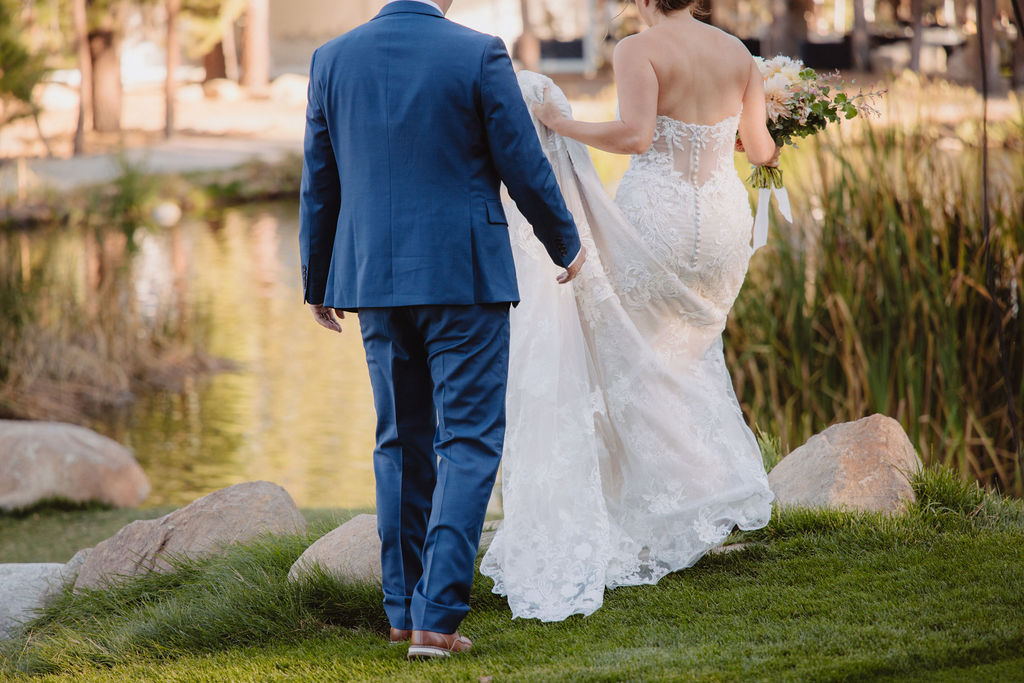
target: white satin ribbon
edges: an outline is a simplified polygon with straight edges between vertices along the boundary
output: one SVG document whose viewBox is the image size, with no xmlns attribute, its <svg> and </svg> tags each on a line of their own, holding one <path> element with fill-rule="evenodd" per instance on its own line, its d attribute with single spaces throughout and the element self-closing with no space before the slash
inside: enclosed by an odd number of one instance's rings
<svg viewBox="0 0 1024 683">
<path fill-rule="evenodd" d="M 793 219 L 788 194 L 785 188 L 772 188 L 759 189 L 757 207 L 753 230 L 753 249 L 754 251 L 767 244 L 767 239 L 769 220 L 768 211 L 770 203 L 770 196 L 774 194 L 779 211 L 786 220 L 791 223 Z"/>
</svg>

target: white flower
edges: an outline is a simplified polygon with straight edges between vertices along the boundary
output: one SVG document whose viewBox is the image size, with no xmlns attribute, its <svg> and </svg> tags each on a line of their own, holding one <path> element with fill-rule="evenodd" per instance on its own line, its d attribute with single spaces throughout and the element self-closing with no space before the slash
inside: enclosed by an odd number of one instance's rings
<svg viewBox="0 0 1024 683">
<path fill-rule="evenodd" d="M 773 69 L 766 60 L 761 57 L 754 56 L 754 60 L 762 76 L 765 80 L 773 74 Z"/>
<path fill-rule="evenodd" d="M 802 70 L 802 65 L 796 62 L 792 62 L 792 63 L 785 65 L 778 70 L 778 73 L 786 78 L 791 82 L 796 82 L 800 81 L 800 73 Z"/>
</svg>

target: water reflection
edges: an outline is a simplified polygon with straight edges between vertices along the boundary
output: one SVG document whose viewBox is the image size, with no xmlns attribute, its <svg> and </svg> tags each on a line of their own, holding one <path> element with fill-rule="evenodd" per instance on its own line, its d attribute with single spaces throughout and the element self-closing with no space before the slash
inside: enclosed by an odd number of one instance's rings
<svg viewBox="0 0 1024 683">
<path fill-rule="evenodd" d="M 242 481 L 264 479 L 284 485 L 299 505 L 317 507 L 361 507 L 373 505 L 372 459 L 374 412 L 357 320 L 349 317 L 343 335 L 334 335 L 316 325 L 303 304 L 298 274 L 297 206 L 284 204 L 231 209 L 215 222 L 187 222 L 170 231 L 140 235 L 133 271 L 136 295 L 143 310 L 176 307 L 185 315 L 194 310 L 208 324 L 207 351 L 238 363 L 238 369 L 187 383 L 184 392 L 144 396 L 126 412 L 95 425 L 132 448 L 153 482 L 153 493 L 147 504 L 181 504 L 219 488 Z"/>
<path fill-rule="evenodd" d="M 231 209 L 210 220 L 187 220 L 174 228 L 152 231 L 123 227 L 61 227 L 0 237 L 0 273 L 14 273 L 27 281 L 36 271 L 43 318 L 58 316 L 68 335 L 78 335 L 88 325 L 101 326 L 106 333 L 95 337 L 123 347 L 153 328 L 184 330 L 184 344 L 197 335 L 208 354 L 234 362 L 234 369 L 196 379 L 186 377 L 181 391 L 149 393 L 93 421 L 90 426 L 132 448 L 154 487 L 147 505 L 181 505 L 220 488 L 244 481 L 263 479 L 282 484 L 302 507 L 373 507 L 372 451 L 375 419 L 370 388 L 356 317 L 348 316 L 342 336 L 317 327 L 302 300 L 299 278 L 297 204 L 277 203 Z M 76 410 L 61 411 L 62 396 L 23 414 L 80 420 Z M 603 177 L 619 177 L 628 158 L 595 154 Z M 116 366 L 119 355 L 102 358 L 124 382 L 114 401 L 127 396 L 129 368 Z M 74 354 L 65 353 L 45 362 L 69 365 L 82 364 Z M 53 373 L 61 395 L 73 390 L 62 378 L 76 373 Z M 22 284 L 12 281 L 5 291 L 19 298 Z M 63 307 L 61 301 L 75 301 L 77 306 Z"/>
</svg>

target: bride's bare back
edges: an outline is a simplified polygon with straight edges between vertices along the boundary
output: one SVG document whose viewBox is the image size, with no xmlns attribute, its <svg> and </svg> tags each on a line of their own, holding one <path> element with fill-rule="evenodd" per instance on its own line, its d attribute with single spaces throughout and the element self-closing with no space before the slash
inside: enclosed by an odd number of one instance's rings
<svg viewBox="0 0 1024 683">
<path fill-rule="evenodd" d="M 553 130 L 599 148 L 618 153 L 641 154 L 648 148 L 654 135 L 656 117 L 660 115 L 688 123 L 711 125 L 743 111 L 738 131 L 750 161 L 755 164 L 769 163 L 776 155 L 776 147 L 767 130 L 763 82 L 749 51 L 737 38 L 693 18 L 687 0 L 636 0 L 637 7 L 649 29 L 620 41 L 615 51 L 614 65 L 619 101 L 619 121 L 604 123 L 575 122 L 564 119 L 556 109 L 548 105 L 537 108 L 537 116 Z"/>
<path fill-rule="evenodd" d="M 657 114 L 696 124 L 712 124 L 739 113 L 749 80 L 751 59 L 749 52 L 736 38 L 718 29 L 696 20 L 686 12 L 682 12 L 678 19 L 674 17 L 664 20 L 647 30 L 628 39 L 650 64 L 657 79 Z M 629 78 L 629 74 L 622 74 L 622 78 Z"/>
</svg>

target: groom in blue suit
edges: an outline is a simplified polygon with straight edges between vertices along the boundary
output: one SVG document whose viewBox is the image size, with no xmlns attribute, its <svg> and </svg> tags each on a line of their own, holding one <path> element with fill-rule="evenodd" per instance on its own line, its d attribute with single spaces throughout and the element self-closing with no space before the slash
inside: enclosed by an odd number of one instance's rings
<svg viewBox="0 0 1024 683">
<path fill-rule="evenodd" d="M 310 69 L 300 213 L 300 245 L 304 296 L 319 324 L 340 333 L 343 311 L 358 311 L 378 419 L 374 460 L 385 610 L 390 621 L 392 642 L 410 640 L 409 657 L 447 656 L 472 646 L 456 629 L 466 614 L 483 520 L 503 448 L 509 339 L 509 307 L 519 299 L 507 222 L 498 191 L 502 182 L 554 262 L 562 268 L 560 283 L 575 278 L 586 255 L 537 137 L 502 40 L 467 29 L 443 18 L 453 0 L 394 0 L 372 20 L 316 49 Z"/>
</svg>

